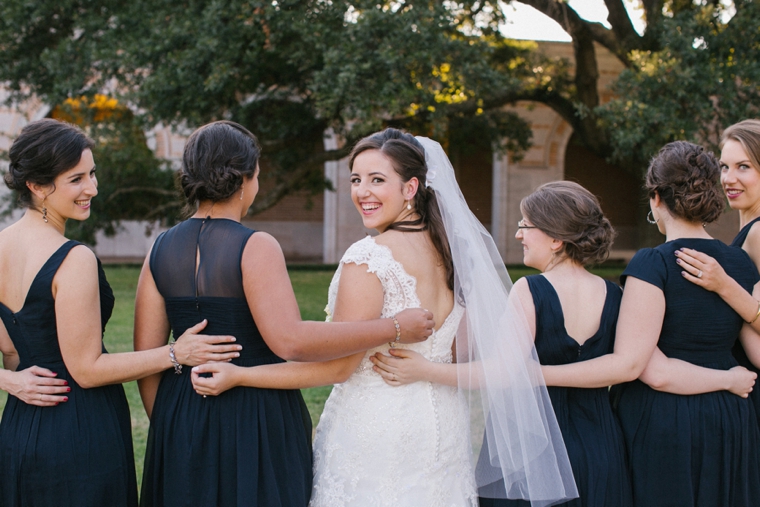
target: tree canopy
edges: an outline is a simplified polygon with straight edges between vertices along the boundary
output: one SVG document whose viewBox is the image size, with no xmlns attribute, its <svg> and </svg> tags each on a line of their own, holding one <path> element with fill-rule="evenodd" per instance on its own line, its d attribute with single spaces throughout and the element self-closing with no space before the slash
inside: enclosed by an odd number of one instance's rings
<svg viewBox="0 0 760 507">
<path fill-rule="evenodd" d="M 607 0 L 609 27 L 583 19 L 564 0 L 522 0 L 560 23 L 573 38 L 574 63 L 544 56 L 532 42 L 506 40 L 498 28 L 505 19 L 504 3 L 497 0 L 359 0 L 132 0 L 5 0 L 0 6 L 0 79 L 18 100 L 34 93 L 53 105 L 71 98 L 106 93 L 129 106 L 143 126 L 161 122 L 185 128 L 223 117 L 240 122 L 260 137 L 274 183 L 270 191 L 256 200 L 256 210 L 266 209 L 287 193 L 301 189 L 317 192 L 325 188 L 323 162 L 345 156 L 353 141 L 386 125 L 398 126 L 454 144 L 478 137 L 519 156 L 530 144 L 530 127 L 503 107 L 522 99 L 541 102 L 552 108 L 572 126 L 582 143 L 597 154 L 638 172 L 657 146 L 676 138 L 715 142 L 715 129 L 756 113 L 760 8 L 750 0 L 640 0 L 646 31 L 637 34 L 622 0 Z M 618 99 L 600 105 L 596 43 L 608 48 L 627 68 L 615 86 Z M 324 151 L 323 133 L 330 128 L 347 141 L 342 148 Z"/>
</svg>

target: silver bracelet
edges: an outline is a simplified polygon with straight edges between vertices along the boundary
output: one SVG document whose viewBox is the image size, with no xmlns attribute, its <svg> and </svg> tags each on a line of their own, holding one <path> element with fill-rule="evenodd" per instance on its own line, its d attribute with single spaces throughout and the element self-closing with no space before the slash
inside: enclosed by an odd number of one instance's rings
<svg viewBox="0 0 760 507">
<path fill-rule="evenodd" d="M 169 344 L 169 356 L 174 369 L 175 374 L 180 375 L 182 372 L 182 365 L 177 361 L 174 350 L 174 344 L 176 343 L 174 339 L 170 337 Z"/>
</svg>

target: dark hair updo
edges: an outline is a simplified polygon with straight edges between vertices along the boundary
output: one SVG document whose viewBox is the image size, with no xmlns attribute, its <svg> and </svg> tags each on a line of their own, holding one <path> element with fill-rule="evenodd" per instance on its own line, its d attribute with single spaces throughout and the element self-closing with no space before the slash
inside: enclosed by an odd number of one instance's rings
<svg viewBox="0 0 760 507">
<path fill-rule="evenodd" d="M 568 181 L 557 181 L 544 184 L 531 194 L 523 199 L 520 204 L 521 213 L 533 225 L 553 239 L 561 240 L 563 245 L 559 253 L 584 266 L 601 263 L 607 259 L 615 234 L 610 222 L 603 214 L 597 198 L 590 192 L 579 184 Z"/>
<path fill-rule="evenodd" d="M 659 195 L 673 216 L 692 222 L 711 223 L 719 218 L 725 206 L 725 200 L 719 186 L 720 166 L 713 154 L 702 147 L 686 141 L 676 141 L 665 145 L 653 159 L 648 169 L 645 180 L 645 187 L 650 198 Z"/>
<path fill-rule="evenodd" d="M 77 126 L 56 120 L 47 118 L 32 122 L 25 126 L 11 146 L 9 152 L 9 171 L 4 177 L 5 184 L 18 195 L 18 204 L 23 207 L 30 207 L 32 200 L 32 193 L 26 184 L 51 185 L 58 176 L 74 167 L 80 162 L 83 151 L 93 148 L 94 142 Z"/>
<path fill-rule="evenodd" d="M 452 258 L 443 222 L 434 190 L 426 185 L 427 168 L 424 147 L 410 134 L 394 128 L 388 128 L 360 140 L 354 147 L 349 156 L 349 169 L 353 169 L 354 161 L 359 154 L 369 150 L 378 150 L 390 160 L 394 169 L 405 183 L 415 177 L 419 183 L 417 191 L 411 202 L 416 213 L 421 217 L 417 220 L 393 223 L 386 229 L 410 232 L 428 230 L 433 244 L 441 257 L 447 276 L 447 283 L 450 289 L 454 289 L 454 274 Z"/>
<path fill-rule="evenodd" d="M 256 173 L 261 150 L 257 138 L 249 131 L 237 123 L 225 120 L 215 122 L 202 126 L 191 134 L 184 148 L 180 178 L 180 184 L 189 206 L 197 206 L 201 201 L 221 202 L 230 198 L 240 189 L 244 178 L 250 178 Z"/>
</svg>

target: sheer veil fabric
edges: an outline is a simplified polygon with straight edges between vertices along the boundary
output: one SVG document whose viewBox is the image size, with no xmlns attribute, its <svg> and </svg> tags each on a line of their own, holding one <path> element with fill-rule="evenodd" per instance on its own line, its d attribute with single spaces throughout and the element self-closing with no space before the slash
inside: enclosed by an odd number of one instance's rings
<svg viewBox="0 0 760 507">
<path fill-rule="evenodd" d="M 492 237 L 469 209 L 456 181 L 452 165 L 440 144 L 428 138 L 416 137 L 425 150 L 428 169 L 427 184 L 435 191 L 451 250 L 455 274 L 455 296 L 466 309 L 455 340 L 459 391 L 468 401 L 470 412 L 470 436 L 476 463 L 475 475 L 480 497 L 530 500 L 533 507 L 554 505 L 579 496 L 569 460 L 542 375 L 531 332 L 519 302 L 508 299 L 512 283 Z"/>
</svg>

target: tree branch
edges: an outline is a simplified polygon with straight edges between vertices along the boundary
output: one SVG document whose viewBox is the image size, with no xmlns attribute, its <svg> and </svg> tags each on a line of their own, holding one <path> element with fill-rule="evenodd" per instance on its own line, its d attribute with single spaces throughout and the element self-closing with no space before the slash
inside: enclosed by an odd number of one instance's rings
<svg viewBox="0 0 760 507">
<path fill-rule="evenodd" d="M 557 22 L 574 40 L 579 37 L 591 37 L 612 52 L 627 67 L 631 66 L 628 56 L 629 51 L 618 38 L 614 32 L 606 28 L 601 23 L 590 22 L 580 17 L 577 12 L 566 3 L 558 0 L 519 0 L 533 7 Z"/>
<path fill-rule="evenodd" d="M 642 38 L 636 31 L 628 13 L 622 0 L 604 0 L 608 10 L 608 20 L 617 39 L 624 47 L 628 51 L 641 48 Z"/>
</svg>

